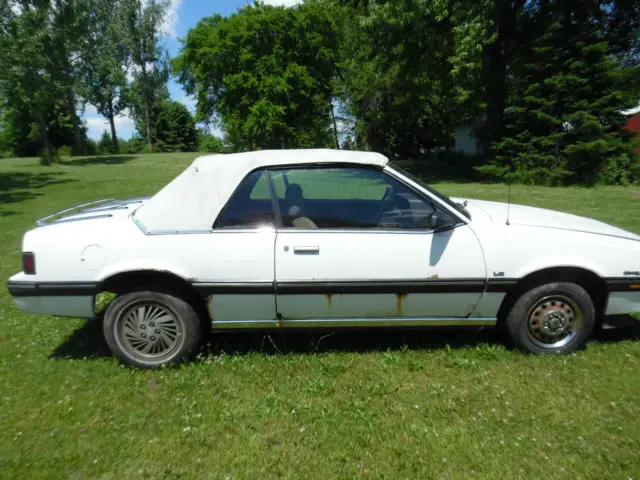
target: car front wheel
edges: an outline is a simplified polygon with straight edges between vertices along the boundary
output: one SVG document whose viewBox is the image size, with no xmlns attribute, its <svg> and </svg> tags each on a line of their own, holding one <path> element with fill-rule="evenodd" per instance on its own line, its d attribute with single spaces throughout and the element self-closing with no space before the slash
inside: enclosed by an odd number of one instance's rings
<svg viewBox="0 0 640 480">
<path fill-rule="evenodd" d="M 202 330 L 199 317 L 193 307 L 183 299 L 170 294 L 150 291 L 141 291 L 122 294 L 112 301 L 105 313 L 103 328 L 106 341 L 112 352 L 120 361 L 142 368 L 155 368 L 187 359 L 196 351 L 202 339 Z"/>
<path fill-rule="evenodd" d="M 546 284 L 535 287 L 524 293 L 516 300 L 506 319 L 506 325 L 510 339 L 518 349 L 524 352 L 539 354 L 560 354 L 572 352 L 583 346 L 593 330 L 596 317 L 594 304 L 589 294 L 579 285 L 566 282 L 559 282 Z"/>
</svg>

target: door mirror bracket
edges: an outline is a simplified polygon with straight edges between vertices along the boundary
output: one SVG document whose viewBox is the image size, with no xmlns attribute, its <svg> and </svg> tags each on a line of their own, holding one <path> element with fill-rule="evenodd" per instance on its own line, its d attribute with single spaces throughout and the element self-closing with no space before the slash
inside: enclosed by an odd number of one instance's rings
<svg viewBox="0 0 640 480">
<path fill-rule="evenodd" d="M 432 230 L 436 233 L 446 229 L 452 225 L 450 219 L 436 210 L 435 210 L 419 220 L 417 226 L 421 228 Z"/>
</svg>

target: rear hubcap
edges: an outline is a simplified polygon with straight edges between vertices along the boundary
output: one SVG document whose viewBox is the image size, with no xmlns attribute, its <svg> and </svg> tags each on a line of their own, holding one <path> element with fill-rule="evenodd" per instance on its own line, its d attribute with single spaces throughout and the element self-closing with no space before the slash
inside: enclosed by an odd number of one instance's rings
<svg viewBox="0 0 640 480">
<path fill-rule="evenodd" d="M 527 334 L 532 342 L 543 348 L 556 348 L 567 344 L 575 337 L 582 324 L 581 312 L 573 300 L 561 295 L 553 295 L 538 300 L 529 311 L 527 317 Z"/>
<path fill-rule="evenodd" d="M 178 347 L 181 335 L 180 325 L 175 316 L 169 309 L 157 303 L 149 303 L 145 302 L 133 306 L 124 312 L 119 323 L 119 335 L 121 343 L 136 356 L 151 358 L 167 355 Z"/>
</svg>

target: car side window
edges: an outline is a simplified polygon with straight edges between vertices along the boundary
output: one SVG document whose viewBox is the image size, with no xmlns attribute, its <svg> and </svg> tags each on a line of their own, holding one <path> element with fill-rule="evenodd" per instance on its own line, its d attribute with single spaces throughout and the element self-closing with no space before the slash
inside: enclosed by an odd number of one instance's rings
<svg viewBox="0 0 640 480">
<path fill-rule="evenodd" d="M 333 229 L 337 228 L 376 229 L 429 229 L 427 220 L 434 212 L 433 203 L 396 179 L 378 169 L 357 167 L 319 167 L 317 168 L 299 168 L 272 170 L 270 174 L 282 219 L 283 227 L 288 228 Z M 275 188 L 277 184 L 286 188 Z"/>
<path fill-rule="evenodd" d="M 275 217 L 273 209 L 273 204 L 266 172 L 265 170 L 260 170 L 252 173 L 243 180 L 231 197 L 215 223 L 213 228 L 238 227 L 256 227 L 268 225 L 275 226 Z"/>
</svg>

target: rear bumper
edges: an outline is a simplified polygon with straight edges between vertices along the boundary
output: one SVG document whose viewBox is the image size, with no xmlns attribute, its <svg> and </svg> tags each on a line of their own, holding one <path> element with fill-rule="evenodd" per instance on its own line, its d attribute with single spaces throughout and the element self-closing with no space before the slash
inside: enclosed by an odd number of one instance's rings
<svg viewBox="0 0 640 480">
<path fill-rule="evenodd" d="M 99 291 L 96 283 L 59 282 L 40 282 L 29 280 L 29 276 L 19 273 L 8 279 L 7 286 L 17 308 L 28 313 L 46 314 L 56 316 L 91 318 L 95 315 L 95 295 Z"/>
</svg>

